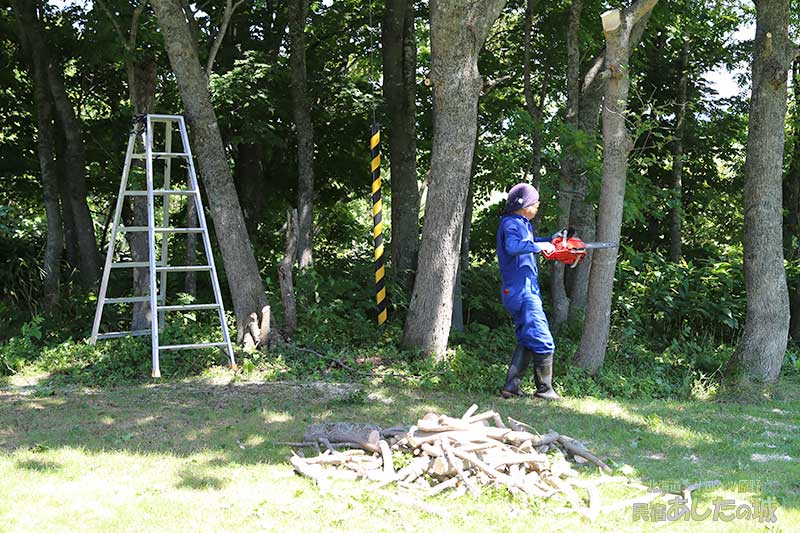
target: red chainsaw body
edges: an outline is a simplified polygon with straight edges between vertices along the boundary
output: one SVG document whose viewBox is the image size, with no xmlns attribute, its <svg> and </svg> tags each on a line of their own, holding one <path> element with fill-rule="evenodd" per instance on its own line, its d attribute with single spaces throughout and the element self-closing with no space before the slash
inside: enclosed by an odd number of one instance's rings
<svg viewBox="0 0 800 533">
<path fill-rule="evenodd" d="M 554 252 L 548 253 L 543 251 L 542 253 L 546 260 L 551 260 L 558 261 L 566 265 L 574 267 L 584 260 L 587 252 L 585 242 L 576 237 L 571 237 L 565 240 L 560 236 L 551 241 L 555 248 Z"/>
</svg>

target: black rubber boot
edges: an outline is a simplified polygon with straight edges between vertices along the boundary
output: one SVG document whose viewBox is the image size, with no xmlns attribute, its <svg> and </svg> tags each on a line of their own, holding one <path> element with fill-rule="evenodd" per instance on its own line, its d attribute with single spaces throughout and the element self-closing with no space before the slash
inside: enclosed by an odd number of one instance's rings
<svg viewBox="0 0 800 533">
<path fill-rule="evenodd" d="M 516 348 L 508 370 L 506 383 L 501 391 L 501 395 L 505 398 L 521 397 L 526 395 L 519 390 L 520 383 L 526 372 L 534 355 L 532 351 L 527 349 L 523 346 L 518 344 Z"/>
<path fill-rule="evenodd" d="M 534 370 L 534 376 L 536 387 L 536 397 L 548 400 L 557 400 L 561 397 L 552 389 L 552 375 L 553 353 L 547 354 L 533 354 Z"/>
</svg>

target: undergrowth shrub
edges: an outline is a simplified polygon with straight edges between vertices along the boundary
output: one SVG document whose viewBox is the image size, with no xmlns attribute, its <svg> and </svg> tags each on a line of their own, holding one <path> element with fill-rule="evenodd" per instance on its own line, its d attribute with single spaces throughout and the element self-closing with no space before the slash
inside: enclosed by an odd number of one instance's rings
<svg viewBox="0 0 800 533">
<path fill-rule="evenodd" d="M 266 352 L 236 353 L 244 375 L 256 374 L 266 380 L 320 380 L 391 384 L 495 395 L 502 385 L 515 343 L 512 321 L 499 300 L 499 275 L 495 262 L 479 262 L 463 275 L 465 331 L 451 333 L 449 354 L 441 361 L 399 348 L 408 297 L 388 270 L 389 321 L 381 327 L 376 324 L 372 264 L 347 257 L 339 260 L 329 259 L 297 275 L 298 332 L 287 344 L 278 344 Z M 554 382 L 558 392 L 567 396 L 595 396 L 629 398 L 684 398 L 709 395 L 719 378 L 721 366 L 729 359 L 744 319 L 744 299 L 739 262 L 709 258 L 674 264 L 655 254 L 637 254 L 626 248 L 621 257 L 612 315 L 612 329 L 604 364 L 594 377 L 570 364 L 581 335 L 581 323 L 573 320 L 557 335 Z M 93 347 L 80 340 L 86 335 L 93 303 L 91 298 L 75 306 L 75 321 L 46 318 L 31 319 L 0 345 L 0 372 L 7 374 L 31 369 L 52 372 L 52 378 L 94 385 L 110 385 L 144 379 L 150 374 L 150 346 L 147 338 L 106 340 Z M 173 314 L 161 335 L 164 343 L 219 340 L 216 320 L 200 313 Z M 225 355 L 219 350 L 164 352 L 161 357 L 162 374 L 166 379 L 195 375 L 214 365 L 225 363 Z M 795 345 L 786 353 L 785 372 L 800 371 L 800 352 Z M 532 369 L 522 389 L 533 393 Z M 129 311 L 123 310 L 116 319 L 123 325 Z M 276 317 L 281 318 L 280 302 L 275 302 Z M 550 268 L 543 266 L 543 278 Z"/>
</svg>

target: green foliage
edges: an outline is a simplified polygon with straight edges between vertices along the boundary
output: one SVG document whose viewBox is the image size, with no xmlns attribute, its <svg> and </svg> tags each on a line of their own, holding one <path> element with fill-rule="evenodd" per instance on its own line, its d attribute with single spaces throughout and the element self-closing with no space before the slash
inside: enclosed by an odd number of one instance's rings
<svg viewBox="0 0 800 533">
<path fill-rule="evenodd" d="M 638 253 L 627 247 L 623 247 L 624 252 L 619 263 L 618 288 L 615 292 L 615 312 L 613 319 L 616 325 L 626 331 L 647 332 L 650 338 L 661 339 L 688 338 L 694 336 L 707 337 L 729 341 L 734 339 L 743 323 L 745 307 L 743 273 L 740 261 L 736 257 L 726 258 L 700 258 L 679 263 L 669 262 L 657 253 Z"/>
</svg>

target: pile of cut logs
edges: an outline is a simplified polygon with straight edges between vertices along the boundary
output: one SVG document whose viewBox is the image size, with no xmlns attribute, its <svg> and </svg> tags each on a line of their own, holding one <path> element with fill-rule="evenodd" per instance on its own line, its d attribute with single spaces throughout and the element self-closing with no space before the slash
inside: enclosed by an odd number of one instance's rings
<svg viewBox="0 0 800 533">
<path fill-rule="evenodd" d="M 305 458 L 301 452 L 293 452 L 290 462 L 299 474 L 312 478 L 324 489 L 332 479 L 365 479 L 378 482 L 378 487 L 395 484 L 429 497 L 451 489 L 455 497 L 468 492 L 478 495 L 483 485 L 505 486 L 510 492 L 531 497 L 547 497 L 561 493 L 571 502 L 574 509 L 582 508 L 588 515 L 595 516 L 600 511 L 597 485 L 614 481 L 646 489 L 643 485 L 632 484 L 623 476 L 602 476 L 589 480 L 579 478 L 571 463 L 596 465 L 603 473 L 610 472 L 610 467 L 592 453 L 580 442 L 551 430 L 544 434 L 537 433 L 531 426 L 508 417 L 506 423 L 496 411 L 477 413 L 478 405 L 473 405 L 459 418 L 433 413 L 425 414 L 414 426 L 383 429 L 369 424 L 335 423 L 313 424 L 307 430 L 302 443 L 285 443 L 295 448 L 317 447 L 319 455 Z M 588 508 L 584 506 L 576 488 L 584 489 L 588 496 Z"/>
</svg>

